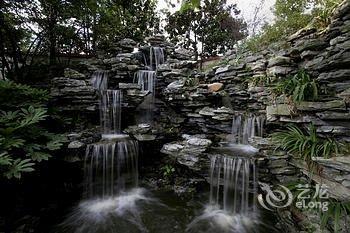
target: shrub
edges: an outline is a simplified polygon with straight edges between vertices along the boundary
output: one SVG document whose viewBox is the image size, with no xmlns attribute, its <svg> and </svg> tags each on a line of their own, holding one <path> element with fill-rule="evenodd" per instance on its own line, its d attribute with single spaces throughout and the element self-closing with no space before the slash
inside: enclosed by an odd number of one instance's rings
<svg viewBox="0 0 350 233">
<path fill-rule="evenodd" d="M 0 112 L 0 175 L 9 178 L 15 177 L 20 178 L 23 172 L 29 172 L 34 171 L 35 164 L 51 157 L 50 152 L 59 149 L 65 140 L 64 136 L 48 132 L 41 124 L 47 117 L 47 111 L 45 107 L 48 96 L 46 91 L 33 88 L 28 86 L 6 81 L 0 81 L 0 106 L 2 110 Z"/>
<path fill-rule="evenodd" d="M 273 92 L 278 95 L 283 94 L 287 94 L 285 95 L 292 97 L 293 102 L 298 102 L 307 100 L 310 101 L 314 101 L 318 99 L 319 87 L 319 86 L 316 81 L 309 76 L 305 71 L 300 71 L 292 77 L 290 77 L 285 80 L 278 82 L 274 88 L 273 87 Z"/>
<path fill-rule="evenodd" d="M 338 142 L 332 138 L 322 138 L 317 135 L 316 131 L 316 127 L 312 124 L 310 124 L 307 131 L 305 132 L 298 127 L 293 125 L 289 125 L 285 131 L 277 132 L 272 135 L 272 138 L 277 147 L 287 151 L 296 157 L 305 161 L 310 169 L 314 164 L 312 158 L 315 157 L 322 157 L 327 158 L 338 155 L 341 152 L 345 150 L 344 145 Z"/>
</svg>

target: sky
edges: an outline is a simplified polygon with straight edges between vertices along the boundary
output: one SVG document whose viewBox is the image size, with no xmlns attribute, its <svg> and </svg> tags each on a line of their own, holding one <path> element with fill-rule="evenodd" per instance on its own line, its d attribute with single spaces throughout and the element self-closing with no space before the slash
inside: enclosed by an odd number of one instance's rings
<svg viewBox="0 0 350 233">
<path fill-rule="evenodd" d="M 273 6 L 275 2 L 275 0 L 227 0 L 228 5 L 229 4 L 237 4 L 238 8 L 241 10 L 241 14 L 248 24 L 249 25 L 254 19 L 255 11 L 257 7 L 259 9 L 259 13 L 257 14 L 257 18 L 261 19 L 261 21 L 265 21 L 270 22 L 273 20 L 273 15 L 271 9 Z M 173 12 L 180 8 L 181 0 L 172 0 L 172 2 L 176 5 L 175 9 L 171 8 L 168 7 L 165 1 L 166 0 L 159 0 L 157 9 L 160 10 L 165 8 L 171 10 L 169 11 Z"/>
</svg>

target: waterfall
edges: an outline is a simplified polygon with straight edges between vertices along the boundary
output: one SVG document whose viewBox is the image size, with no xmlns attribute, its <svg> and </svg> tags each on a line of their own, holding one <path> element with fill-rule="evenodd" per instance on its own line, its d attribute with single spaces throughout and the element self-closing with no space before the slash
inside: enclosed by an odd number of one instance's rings
<svg viewBox="0 0 350 233">
<path fill-rule="evenodd" d="M 255 164 L 253 159 L 242 157 L 232 157 L 221 155 L 216 155 L 211 157 L 210 176 L 210 204 L 215 205 L 226 212 L 231 214 L 248 215 L 252 212 L 256 212 L 255 194 L 257 191 L 257 184 Z"/>
<path fill-rule="evenodd" d="M 122 104 L 123 96 L 121 91 L 119 90 L 102 90 L 100 93 L 100 122 L 103 135 L 104 134 L 117 134 L 121 133 L 121 118 Z"/>
<path fill-rule="evenodd" d="M 108 78 L 108 72 L 106 71 L 95 71 L 92 76 L 91 81 L 93 87 L 97 90 L 107 90 Z"/>
<path fill-rule="evenodd" d="M 232 124 L 232 129 L 231 134 L 233 142 L 237 144 L 248 144 L 249 139 L 255 136 L 263 137 L 263 130 L 265 119 L 263 116 L 259 116 L 251 115 L 247 116 L 241 115 L 236 115 L 233 117 Z"/>
<path fill-rule="evenodd" d="M 145 70 L 141 70 L 134 74 L 134 83 L 139 83 L 137 84 L 141 86 L 141 90 L 144 91 L 150 91 L 154 96 L 155 91 L 156 77 L 156 72 L 154 71 Z"/>
<path fill-rule="evenodd" d="M 85 161 L 85 180 L 86 178 L 85 188 L 86 194 L 89 198 L 94 197 L 107 197 L 119 194 L 120 192 L 124 191 L 128 188 L 135 188 L 138 184 L 138 142 L 126 138 L 116 141 L 103 141 L 99 143 L 88 145 L 86 150 Z"/>
<path fill-rule="evenodd" d="M 138 123 L 152 123 L 153 121 L 153 114 L 155 98 L 156 78 L 156 72 L 154 71 L 145 70 L 141 70 L 134 74 L 134 83 L 138 83 L 141 87 L 142 92 L 143 91 L 149 91 L 150 93 L 138 107 L 138 109 L 140 113 L 138 117 L 137 118 Z"/>
<path fill-rule="evenodd" d="M 150 66 L 153 70 L 154 66 L 156 70 L 157 69 L 159 65 L 164 63 L 165 61 L 165 59 L 164 48 L 158 47 L 151 47 L 150 50 Z"/>
</svg>

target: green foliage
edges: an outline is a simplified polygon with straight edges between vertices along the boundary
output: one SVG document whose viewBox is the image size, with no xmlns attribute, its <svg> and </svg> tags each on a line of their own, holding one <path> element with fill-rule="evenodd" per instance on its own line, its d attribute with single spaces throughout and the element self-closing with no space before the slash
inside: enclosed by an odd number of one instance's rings
<svg viewBox="0 0 350 233">
<path fill-rule="evenodd" d="M 313 26 L 317 28 L 325 28 L 329 24 L 332 12 L 343 0 L 276 0 L 274 7 L 274 13 L 275 19 L 273 23 L 263 26 L 261 33 L 250 38 L 246 42 L 249 49 L 253 51 L 257 51 L 268 46 L 272 43 L 283 41 L 291 35 L 301 29 L 308 26 Z"/>
<path fill-rule="evenodd" d="M 161 166 L 161 170 L 163 173 L 163 177 L 166 179 L 170 179 L 173 175 L 175 171 L 175 168 L 171 165 L 167 164 L 169 165 L 166 165 L 162 167 Z"/>
<path fill-rule="evenodd" d="M 188 10 L 192 10 L 200 8 L 200 0 L 185 0 L 184 2 L 183 0 L 180 10 L 180 12 L 184 12 Z"/>
<path fill-rule="evenodd" d="M 316 6 L 313 10 L 312 15 L 316 16 L 315 17 L 313 22 L 313 26 L 317 28 L 325 28 L 330 24 L 331 20 L 331 16 L 334 10 L 343 0 L 316 0 L 314 1 Z"/>
<path fill-rule="evenodd" d="M 47 92 L 27 86 L 8 81 L 0 81 L 0 106 L 2 110 L 0 112 L 0 175 L 10 178 L 21 178 L 22 173 L 33 171 L 35 164 L 51 157 L 50 152 L 59 149 L 66 140 L 65 136 L 51 133 L 46 130 L 41 126 L 41 122 L 47 118 L 47 110 L 44 108 L 46 99 L 48 100 Z M 10 98 L 15 92 L 17 97 Z M 24 99 L 20 103 L 20 97 Z"/>
<path fill-rule="evenodd" d="M 39 89 L 33 88 L 27 85 L 19 84 L 12 81 L 8 81 L 0 80 L 0 96 L 1 110 L 5 110 L 13 108 L 13 106 L 20 108 L 24 107 L 25 109 L 29 106 L 38 107 L 43 107 L 45 103 L 49 100 L 49 95 L 48 91 Z"/>
<path fill-rule="evenodd" d="M 328 211 L 324 213 L 322 211 L 321 214 L 321 229 L 325 228 L 329 220 L 333 220 L 333 229 L 335 233 L 339 232 L 340 228 L 340 220 L 345 216 L 349 216 L 350 214 L 350 202 L 343 203 L 336 200 L 329 200 Z"/>
<path fill-rule="evenodd" d="M 248 82 L 252 84 L 250 85 L 257 86 L 266 86 L 271 84 L 272 82 L 272 77 L 268 76 L 258 76 L 251 78 Z"/>
<path fill-rule="evenodd" d="M 277 85 L 273 88 L 273 92 L 277 95 L 284 94 L 291 97 L 294 102 L 307 101 L 314 101 L 318 99 L 319 86 L 314 79 L 311 78 L 308 74 L 303 71 L 300 71 L 292 77 L 288 77 L 284 80 L 277 83 Z"/>
<path fill-rule="evenodd" d="M 200 78 L 194 77 L 187 77 L 185 80 L 184 85 L 188 87 L 193 87 L 198 86 L 200 82 L 199 79 Z"/>
<path fill-rule="evenodd" d="M 155 11 L 157 2 L 156 0 L 131 0 L 125 1 L 117 0 L 76 0 L 72 1 L 54 0 L 23 0 L 19 1 L 7 0 L 2 0 L 0 4 L 0 57 L 2 65 L 0 72 L 9 79 L 17 81 L 26 81 L 32 68 L 37 60 L 33 58 L 39 54 L 43 56 L 48 55 L 50 68 L 57 65 L 60 60 L 56 58 L 60 54 L 70 55 L 73 54 L 96 54 L 97 48 L 110 48 L 118 39 L 127 38 L 131 38 L 141 42 L 148 34 L 159 32 L 159 20 Z"/>
<path fill-rule="evenodd" d="M 311 169 L 314 164 L 312 158 L 315 157 L 322 157 L 327 158 L 338 155 L 339 153 L 344 151 L 344 145 L 338 142 L 332 138 L 322 138 L 317 135 L 316 131 L 316 127 L 312 124 L 310 124 L 307 131 L 305 132 L 298 127 L 293 125 L 289 125 L 285 131 L 277 132 L 272 135 L 273 142 L 277 145 L 277 148 L 280 148 L 290 153 L 296 157 L 303 160 L 308 164 Z"/>
<path fill-rule="evenodd" d="M 183 9 L 173 14 L 168 13 L 167 18 L 167 24 L 165 28 L 172 42 L 177 43 L 188 49 L 193 49 L 197 57 L 199 55 L 203 58 L 217 55 L 227 49 L 233 48 L 236 42 L 246 36 L 246 24 L 242 19 L 237 17 L 240 12 L 235 5 L 227 5 L 225 0 L 202 0 L 200 5 L 198 1 L 188 1 L 183 4 Z M 196 5 L 195 9 L 193 9 L 192 5 Z"/>
</svg>

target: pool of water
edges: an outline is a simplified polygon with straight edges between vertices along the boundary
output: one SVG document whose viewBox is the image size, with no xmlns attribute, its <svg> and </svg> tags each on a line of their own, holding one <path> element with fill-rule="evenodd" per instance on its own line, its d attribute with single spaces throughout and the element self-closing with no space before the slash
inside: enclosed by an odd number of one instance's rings
<svg viewBox="0 0 350 233">
<path fill-rule="evenodd" d="M 195 233 L 215 233 L 219 232 L 236 233 L 269 233 L 278 232 L 273 228 L 274 224 L 273 214 L 261 211 L 247 216 L 243 216 L 230 214 L 214 206 L 207 205 L 209 193 L 205 192 L 198 194 L 192 198 L 184 199 L 177 196 L 171 192 L 148 190 L 144 188 L 136 188 L 125 192 L 124 192 L 115 197 L 108 198 L 83 200 L 76 206 L 72 208 L 71 212 L 62 223 L 55 227 L 53 232 L 98 233 L 137 233 L 141 232 L 158 233 L 180 233 L 184 232 Z"/>
</svg>

